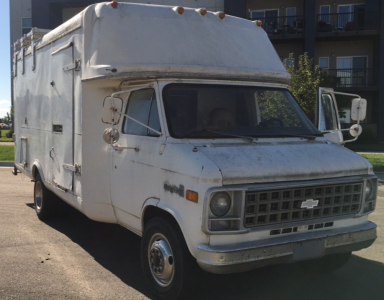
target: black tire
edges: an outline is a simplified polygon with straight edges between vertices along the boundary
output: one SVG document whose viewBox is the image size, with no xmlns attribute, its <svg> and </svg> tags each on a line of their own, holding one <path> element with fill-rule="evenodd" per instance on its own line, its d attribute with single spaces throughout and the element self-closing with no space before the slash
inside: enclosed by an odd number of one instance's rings
<svg viewBox="0 0 384 300">
<path fill-rule="evenodd" d="M 141 259 L 144 275 L 149 285 L 159 299 L 186 299 L 192 297 L 191 291 L 193 286 L 192 283 L 197 281 L 194 275 L 198 269 L 197 263 L 190 253 L 185 242 L 183 235 L 177 223 L 160 217 L 152 218 L 146 225 L 141 243 Z"/>
<path fill-rule="evenodd" d="M 312 272 L 323 273 L 329 273 L 341 268 L 345 265 L 346 265 L 351 255 L 351 252 L 346 252 L 348 253 L 343 253 L 333 254 L 317 259 L 306 261 L 301 262 L 300 264 L 303 268 Z"/>
<path fill-rule="evenodd" d="M 57 204 L 56 196 L 50 191 L 46 188 L 39 174 L 37 174 L 34 187 L 34 200 L 35 210 L 37 215 L 40 220 L 47 220 L 55 216 L 56 216 Z"/>
</svg>

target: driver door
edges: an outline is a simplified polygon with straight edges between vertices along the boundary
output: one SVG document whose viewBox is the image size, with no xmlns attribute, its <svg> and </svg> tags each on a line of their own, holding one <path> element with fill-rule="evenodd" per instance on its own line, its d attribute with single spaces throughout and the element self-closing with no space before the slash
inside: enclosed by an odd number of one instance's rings
<svg viewBox="0 0 384 300">
<path fill-rule="evenodd" d="M 337 105 L 335 95 L 333 89 L 329 88 L 319 88 L 317 97 L 316 114 L 316 120 L 315 124 L 319 131 L 323 133 L 326 138 L 335 143 L 343 144 L 343 136 L 341 130 L 339 117 Z"/>
<path fill-rule="evenodd" d="M 161 184 L 160 177 L 160 164 L 161 154 L 160 149 L 165 143 L 165 137 L 157 134 L 124 116 L 120 122 L 120 138 L 113 152 L 113 162 L 111 174 L 111 193 L 112 201 L 118 219 L 120 223 L 129 228 L 138 230 L 141 226 L 140 219 L 142 209 L 144 202 L 148 199 L 159 199 L 160 189 Z M 160 119 L 159 114 L 160 109 L 158 89 L 156 86 L 152 88 L 146 88 L 130 92 L 128 96 L 124 101 L 123 110 L 125 114 L 158 131 L 161 131 Z"/>
</svg>

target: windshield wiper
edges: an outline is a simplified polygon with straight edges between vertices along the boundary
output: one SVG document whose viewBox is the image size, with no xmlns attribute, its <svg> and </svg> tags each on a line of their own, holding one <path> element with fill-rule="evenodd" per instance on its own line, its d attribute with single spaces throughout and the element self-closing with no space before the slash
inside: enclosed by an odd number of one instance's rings
<svg viewBox="0 0 384 300">
<path fill-rule="evenodd" d="M 240 138 L 245 139 L 251 143 L 255 140 L 257 139 L 249 136 L 245 136 L 232 134 L 228 134 L 217 131 L 204 128 L 204 129 L 197 131 L 195 131 L 191 133 L 184 136 L 185 137 L 191 137 L 196 135 L 199 134 L 208 132 L 217 134 L 230 137 Z"/>
<path fill-rule="evenodd" d="M 313 135 L 308 135 L 292 134 L 280 134 L 276 136 L 279 137 L 295 137 L 304 138 L 308 140 L 314 140 L 319 136 Z"/>
</svg>

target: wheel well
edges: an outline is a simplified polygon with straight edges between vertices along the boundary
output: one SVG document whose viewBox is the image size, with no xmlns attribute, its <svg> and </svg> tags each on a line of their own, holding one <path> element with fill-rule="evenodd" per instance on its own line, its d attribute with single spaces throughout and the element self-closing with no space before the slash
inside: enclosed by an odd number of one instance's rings
<svg viewBox="0 0 384 300">
<path fill-rule="evenodd" d="M 33 165 L 32 172 L 33 179 L 36 180 L 36 177 L 39 172 L 37 167 L 35 166 L 37 165 Z"/>
<path fill-rule="evenodd" d="M 155 217 L 161 217 L 165 219 L 173 225 L 177 225 L 180 228 L 177 221 L 176 220 L 171 214 L 164 210 L 154 206 L 151 206 L 147 207 L 144 213 L 143 220 L 143 228 L 145 228 L 145 227 L 149 220 L 150 220 Z"/>
</svg>

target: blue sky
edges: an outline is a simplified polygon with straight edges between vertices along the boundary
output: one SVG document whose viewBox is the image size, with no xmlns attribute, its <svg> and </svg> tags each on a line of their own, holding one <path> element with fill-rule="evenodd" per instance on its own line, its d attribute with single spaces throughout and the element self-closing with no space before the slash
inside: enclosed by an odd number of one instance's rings
<svg viewBox="0 0 384 300">
<path fill-rule="evenodd" d="M 0 119 L 7 114 L 5 113 L 10 111 L 11 101 L 11 89 L 10 84 L 11 80 L 10 75 L 10 41 L 9 18 L 9 0 L 0 0 L 2 4 L 3 9 L 0 10 L 0 48 Z"/>
</svg>

